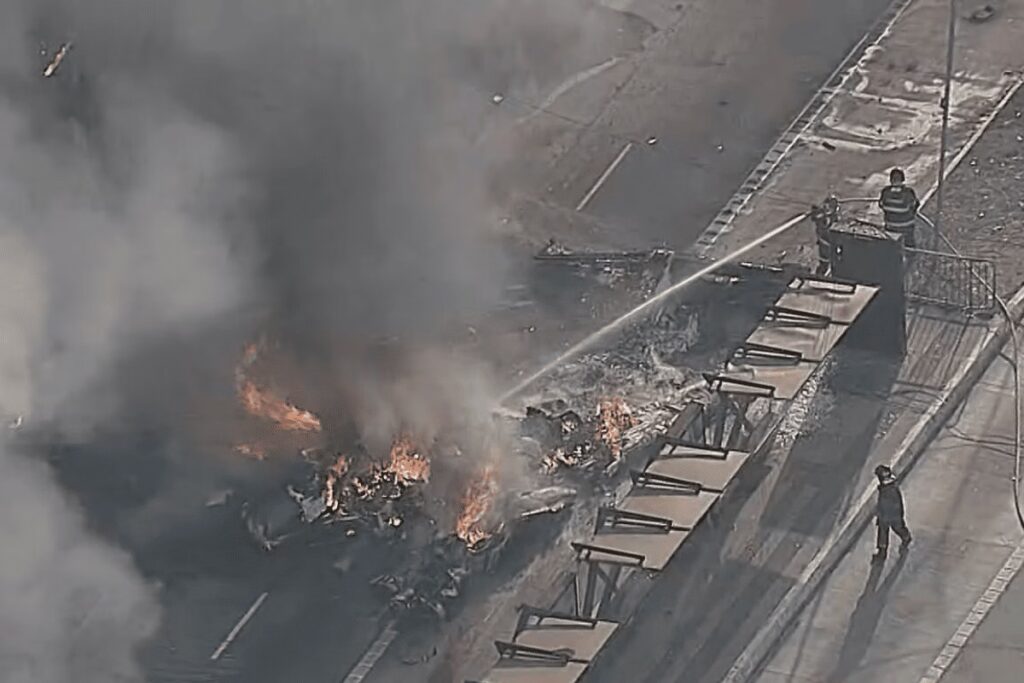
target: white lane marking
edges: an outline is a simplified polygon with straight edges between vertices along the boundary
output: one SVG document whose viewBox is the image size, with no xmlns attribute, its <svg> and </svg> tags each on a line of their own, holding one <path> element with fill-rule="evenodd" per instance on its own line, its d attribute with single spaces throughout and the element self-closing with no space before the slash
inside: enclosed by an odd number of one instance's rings
<svg viewBox="0 0 1024 683">
<path fill-rule="evenodd" d="M 383 655 L 398 633 L 394 627 L 396 622 L 392 621 L 388 623 L 355 666 L 344 679 L 342 683 L 361 683 Z"/>
<path fill-rule="evenodd" d="M 1019 545 L 1007 560 L 978 601 L 936 658 L 924 676 L 920 679 L 920 683 L 937 683 L 950 667 L 996 602 L 1004 594 L 1009 583 L 1020 571 L 1024 563 L 1024 545 Z"/>
<path fill-rule="evenodd" d="M 627 142 L 626 144 L 615 158 L 580 201 L 576 208 L 578 212 L 583 210 L 608 179 L 613 172 L 633 147 L 633 142 Z"/>
<path fill-rule="evenodd" d="M 261 606 L 268 596 L 268 592 L 263 592 L 253 603 L 248 610 L 235 625 L 225 638 L 211 655 L 210 660 L 214 661 L 218 659 L 239 634 L 244 627 Z"/>
</svg>

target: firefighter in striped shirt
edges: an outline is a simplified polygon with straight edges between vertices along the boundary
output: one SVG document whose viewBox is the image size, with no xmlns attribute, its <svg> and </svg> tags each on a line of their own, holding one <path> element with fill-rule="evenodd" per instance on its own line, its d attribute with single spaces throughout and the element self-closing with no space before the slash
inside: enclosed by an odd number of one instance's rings
<svg viewBox="0 0 1024 683">
<path fill-rule="evenodd" d="M 914 190 L 905 184 L 905 174 L 900 168 L 894 168 L 890 173 L 890 184 L 883 189 L 879 201 L 879 205 L 884 213 L 885 227 L 887 231 L 903 235 L 905 247 L 911 248 L 915 246 L 915 234 L 916 219 L 919 203 Z"/>
</svg>

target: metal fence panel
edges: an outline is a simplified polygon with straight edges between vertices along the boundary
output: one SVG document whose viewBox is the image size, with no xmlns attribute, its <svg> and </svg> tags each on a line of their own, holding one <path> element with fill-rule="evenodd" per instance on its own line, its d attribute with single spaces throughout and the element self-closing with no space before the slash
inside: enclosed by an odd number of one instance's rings
<svg viewBox="0 0 1024 683">
<path fill-rule="evenodd" d="M 924 249 L 905 249 L 907 262 L 905 284 L 906 295 L 910 300 L 974 312 L 991 311 L 995 305 L 996 277 L 995 264 L 989 260 Z"/>
</svg>

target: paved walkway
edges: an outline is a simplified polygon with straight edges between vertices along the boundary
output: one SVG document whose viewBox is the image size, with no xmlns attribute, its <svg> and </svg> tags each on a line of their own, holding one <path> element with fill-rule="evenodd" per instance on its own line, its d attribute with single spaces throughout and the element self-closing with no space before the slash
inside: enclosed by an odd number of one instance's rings
<svg viewBox="0 0 1024 683">
<path fill-rule="evenodd" d="M 701 238 L 708 256 L 719 257 L 821 201 L 829 192 L 845 198 L 876 198 L 892 166 L 905 167 L 909 183 L 922 195 L 928 192 L 936 180 L 941 117 L 939 110 L 945 62 L 947 0 L 912 0 L 890 29 L 863 57 L 840 85 L 819 118 L 796 141 L 764 188 Z M 989 3 L 998 9 L 986 23 L 959 22 L 950 126 L 950 155 L 963 148 L 1020 80 L 1024 61 L 1024 3 L 1013 0 Z M 750 253 L 745 259 L 758 262 L 814 260 L 813 230 L 808 221 Z M 1006 237 L 995 211 L 979 216 L 983 209 L 972 199 L 973 214 L 950 215 L 950 219 L 967 229 L 984 228 L 981 237 L 993 237 L 998 244 Z M 1014 130 L 1003 146 L 994 146 L 968 166 L 970 174 L 990 166 L 997 169 L 1020 149 L 1019 130 Z M 989 201 L 1019 213 L 1015 198 L 1003 194 L 1015 177 L 1008 175 L 985 193 Z M 1020 118 L 1021 106 L 1009 107 L 1009 118 Z M 966 197 L 957 197 L 955 202 L 967 209 Z M 878 208 L 867 206 L 874 218 L 879 218 Z M 968 3 L 961 3 L 962 13 L 969 13 Z M 986 255 L 999 252 L 986 248 Z"/>
<path fill-rule="evenodd" d="M 963 647 L 959 655 L 941 679 L 942 683 L 991 683 L 1017 681 L 1024 677 L 1024 596 L 1024 579 L 1018 574 L 1009 584 L 1005 592 L 994 605 Z"/>
<path fill-rule="evenodd" d="M 957 416 L 948 424 L 902 484 L 915 543 L 905 556 L 892 552 L 885 566 L 871 564 L 875 529 L 869 527 L 805 611 L 756 681 L 760 683 L 863 683 L 885 681 L 919 683 L 988 590 L 1021 538 L 1011 502 L 1013 419 L 1013 377 L 1008 363 L 1001 358 L 987 372 Z M 982 680 L 987 683 L 1020 680 L 1019 676 L 958 679 L 952 675 L 949 680 Z M 1024 617 L 1016 616 L 1016 646 L 1020 648 Z M 987 658 L 972 655 L 967 666 L 974 666 Z M 997 623 L 991 639 L 1007 635 Z"/>
</svg>

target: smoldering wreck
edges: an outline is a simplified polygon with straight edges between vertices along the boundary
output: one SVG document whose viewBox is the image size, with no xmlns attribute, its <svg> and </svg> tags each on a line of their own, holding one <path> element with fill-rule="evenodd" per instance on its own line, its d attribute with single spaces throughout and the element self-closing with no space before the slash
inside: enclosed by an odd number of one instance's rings
<svg viewBox="0 0 1024 683">
<path fill-rule="evenodd" d="M 238 404 L 263 434 L 287 435 L 286 441 L 240 441 L 232 448 L 240 458 L 294 460 L 289 480 L 281 482 L 272 506 L 263 501 L 234 500 L 252 538 L 269 552 L 285 552 L 300 537 L 371 538 L 409 548 L 407 565 L 376 576 L 371 584 L 384 595 L 397 615 L 445 620 L 474 576 L 501 566 L 512 573 L 530 558 L 503 555 L 511 539 L 559 529 L 574 514 L 589 515 L 620 486 L 630 470 L 629 457 L 657 442 L 680 417 L 680 406 L 705 404 L 712 400 L 702 371 L 723 360 L 728 343 L 754 326 L 788 273 L 745 266 L 699 283 L 692 292 L 602 345 L 566 363 L 492 411 L 485 432 L 454 423 L 440 427 L 427 440 L 408 430 L 397 431 L 385 448 L 374 450 L 345 429 L 333 434 L 317 414 L 294 403 L 272 387 L 274 379 L 260 376 L 259 358 L 272 352 L 265 341 L 247 346 L 235 372 Z M 558 308 L 571 290 L 572 306 L 588 300 L 606 302 L 612 290 L 629 306 L 649 298 L 677 270 L 692 266 L 664 251 L 625 254 L 573 252 L 550 243 L 535 257 L 535 304 Z"/>
</svg>

